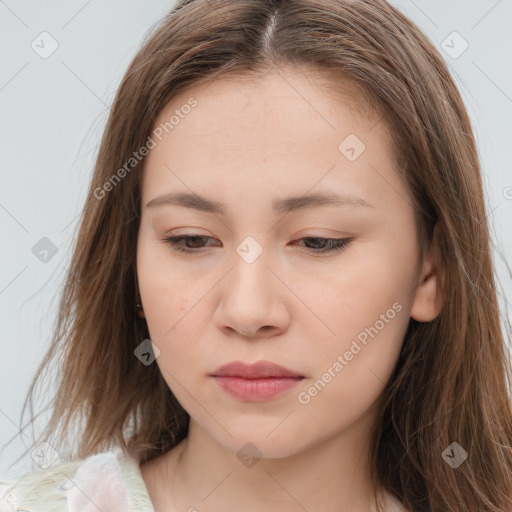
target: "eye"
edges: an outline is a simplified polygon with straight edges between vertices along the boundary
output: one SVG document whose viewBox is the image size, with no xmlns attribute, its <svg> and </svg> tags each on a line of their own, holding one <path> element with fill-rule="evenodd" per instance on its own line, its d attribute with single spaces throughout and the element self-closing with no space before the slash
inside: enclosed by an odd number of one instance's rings
<svg viewBox="0 0 512 512">
<path fill-rule="evenodd" d="M 307 241 L 305 249 L 300 249 L 304 252 L 313 253 L 323 253 L 340 251 L 348 245 L 354 238 L 334 238 L 312 237 L 304 237 L 298 241 Z M 189 253 L 195 253 L 202 252 L 208 239 L 212 239 L 212 237 L 201 235 L 182 235 L 178 236 L 165 237 L 162 241 L 167 243 L 174 250 L 178 252 Z M 308 244 L 314 246 L 308 248 Z"/>
<path fill-rule="evenodd" d="M 310 241 L 314 241 L 311 248 L 306 245 L 307 249 L 306 253 L 307 252 L 325 253 L 327 252 L 340 251 L 346 247 L 354 238 L 334 238 L 312 237 L 305 237 L 299 240 Z M 320 240 L 320 244 L 316 243 Z"/>
<path fill-rule="evenodd" d="M 172 249 L 178 252 L 195 253 L 199 252 L 203 248 L 201 244 L 212 237 L 201 235 L 183 235 L 179 236 L 166 237 L 163 241 L 168 243 Z M 184 240 L 185 244 L 190 244 L 193 246 L 191 247 L 187 245 L 184 247 L 178 243 Z"/>
</svg>

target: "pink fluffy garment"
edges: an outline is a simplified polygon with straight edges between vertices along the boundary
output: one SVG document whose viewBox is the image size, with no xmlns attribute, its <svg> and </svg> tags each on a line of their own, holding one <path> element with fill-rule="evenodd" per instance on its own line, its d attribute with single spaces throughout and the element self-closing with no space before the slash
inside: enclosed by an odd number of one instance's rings
<svg viewBox="0 0 512 512">
<path fill-rule="evenodd" d="M 111 453 L 103 453 L 92 456 L 78 469 L 73 480 L 73 484 L 67 491 L 68 512 L 129 512 L 128 494 L 115 454 Z"/>
</svg>

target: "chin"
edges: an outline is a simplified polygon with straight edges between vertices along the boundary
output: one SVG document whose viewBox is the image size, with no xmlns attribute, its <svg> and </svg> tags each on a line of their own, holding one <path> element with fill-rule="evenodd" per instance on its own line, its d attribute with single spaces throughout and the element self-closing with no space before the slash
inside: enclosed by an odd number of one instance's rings
<svg viewBox="0 0 512 512">
<path fill-rule="evenodd" d="M 277 420 L 273 418 L 266 421 L 259 421 L 258 427 L 253 424 L 250 428 L 242 424 L 238 425 L 231 422 L 228 428 L 231 437 L 222 429 L 210 433 L 224 448 L 234 453 L 242 462 L 247 461 L 251 464 L 251 457 L 257 459 L 280 459 L 290 457 L 307 449 L 308 444 L 299 430 L 288 428 L 278 424 L 282 419 Z"/>
</svg>

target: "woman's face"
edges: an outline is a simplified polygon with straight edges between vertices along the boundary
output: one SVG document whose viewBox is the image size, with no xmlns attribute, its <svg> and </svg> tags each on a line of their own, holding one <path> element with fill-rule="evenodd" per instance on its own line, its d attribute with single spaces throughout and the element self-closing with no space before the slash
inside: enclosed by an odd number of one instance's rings
<svg viewBox="0 0 512 512">
<path fill-rule="evenodd" d="M 363 118 L 301 75 L 286 72 L 271 74 L 255 85 L 226 79 L 190 89 L 174 98 L 157 119 L 143 173 L 141 216 L 137 250 L 137 268 L 141 298 L 152 342 L 160 349 L 156 361 L 169 387 L 194 421 L 220 444 L 236 452 L 249 441 L 266 457 L 285 457 L 302 451 L 359 425 L 368 427 L 374 406 L 396 363 L 410 316 L 423 320 L 433 318 L 428 269 L 417 266 L 419 252 L 412 200 L 395 169 L 384 122 Z M 272 374 L 243 375 L 232 369 L 223 377 L 218 368 L 235 361 L 249 365 L 263 360 L 288 369 L 295 377 Z M 199 238 L 176 239 L 173 247 L 166 237 L 194 236 Z M 325 239 L 342 239 L 340 250 L 334 250 L 335 243 Z"/>
</svg>

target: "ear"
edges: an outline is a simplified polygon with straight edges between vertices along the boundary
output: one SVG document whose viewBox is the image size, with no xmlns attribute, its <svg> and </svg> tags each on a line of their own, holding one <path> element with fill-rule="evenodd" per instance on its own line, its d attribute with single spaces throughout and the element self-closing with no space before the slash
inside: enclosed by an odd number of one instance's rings
<svg viewBox="0 0 512 512">
<path fill-rule="evenodd" d="M 414 298 L 410 316 L 414 319 L 420 322 L 428 322 L 437 318 L 441 311 L 444 301 L 443 293 L 444 273 L 440 258 L 436 257 L 439 253 L 437 250 L 439 238 L 439 222 L 435 227 L 432 242 L 429 250 L 425 256 L 421 270 L 418 275 L 418 279 L 417 286 L 414 292 Z"/>
<path fill-rule="evenodd" d="M 145 316 L 144 310 L 142 304 L 142 302 L 139 294 L 137 302 L 135 306 L 135 310 L 136 312 L 138 317 L 143 319 Z"/>
</svg>

